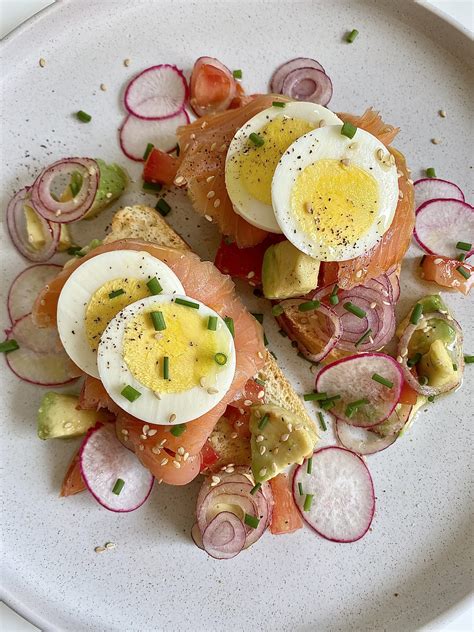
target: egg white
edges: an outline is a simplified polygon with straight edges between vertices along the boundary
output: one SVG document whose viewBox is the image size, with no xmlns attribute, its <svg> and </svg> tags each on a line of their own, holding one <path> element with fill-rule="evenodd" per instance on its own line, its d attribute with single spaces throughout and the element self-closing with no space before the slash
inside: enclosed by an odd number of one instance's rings
<svg viewBox="0 0 474 632">
<path fill-rule="evenodd" d="M 90 348 L 85 325 L 85 313 L 90 300 L 94 293 L 107 282 L 119 278 L 130 278 L 147 281 L 156 277 L 166 294 L 184 294 L 184 289 L 178 277 L 165 263 L 144 251 L 124 250 L 115 250 L 98 255 L 84 262 L 74 271 L 66 282 L 59 296 L 57 312 L 57 325 L 60 338 L 65 350 L 74 363 L 87 374 L 99 378 L 97 363 L 97 353 Z"/>
<path fill-rule="evenodd" d="M 123 358 L 123 338 L 127 325 L 139 314 L 151 306 L 172 302 L 174 296 L 160 294 L 135 302 L 124 309 L 109 324 L 102 336 L 99 344 L 97 360 L 100 378 L 110 397 L 123 409 L 132 415 L 146 422 L 167 425 L 174 425 L 188 422 L 206 413 L 219 403 L 231 385 L 234 376 L 236 363 L 234 340 L 225 322 L 215 311 L 193 298 L 192 301 L 199 304 L 199 314 L 205 317 L 217 316 L 218 320 L 217 329 L 225 338 L 228 351 L 226 364 L 217 372 L 214 387 L 218 392 L 211 393 L 200 385 L 179 393 L 161 393 L 159 399 L 154 392 L 135 379 Z M 125 385 L 130 385 L 142 394 L 133 402 L 128 401 L 121 393 Z M 175 421 L 170 421 L 171 415 L 176 415 Z M 174 369 L 170 365 L 170 373 Z M 157 370 L 154 366 L 149 370 Z M 184 295 L 180 297 L 190 299 Z"/>
<path fill-rule="evenodd" d="M 259 132 L 271 121 L 279 117 L 301 119 L 315 126 L 322 125 L 332 125 L 343 122 L 335 114 L 323 106 L 314 103 L 294 101 L 286 103 L 284 108 L 273 106 L 260 112 L 248 121 L 237 131 L 229 147 L 226 159 L 225 178 L 227 191 L 236 212 L 252 225 L 273 233 L 281 233 L 282 231 L 276 219 L 272 205 L 268 205 L 252 196 L 235 176 L 230 165 L 234 157 L 243 152 L 248 145 L 250 134 Z"/>
</svg>

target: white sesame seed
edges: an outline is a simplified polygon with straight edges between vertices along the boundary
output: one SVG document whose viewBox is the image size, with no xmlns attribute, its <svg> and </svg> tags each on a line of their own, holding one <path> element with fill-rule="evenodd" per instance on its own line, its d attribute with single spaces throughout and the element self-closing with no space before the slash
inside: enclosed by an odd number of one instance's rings
<svg viewBox="0 0 474 632">
<path fill-rule="evenodd" d="M 218 143 L 214 142 L 211 144 L 210 151 L 214 151 L 217 145 L 217 144 Z"/>
<path fill-rule="evenodd" d="M 146 440 L 147 436 L 145 434 L 141 434 L 140 437 L 142 440 Z"/>
<path fill-rule="evenodd" d="M 122 429 L 121 432 L 124 435 L 128 435 L 129 433 L 130 432 L 126 429 Z"/>
<path fill-rule="evenodd" d="M 62 211 L 59 209 L 57 209 L 55 213 L 55 216 L 58 217 L 61 215 Z"/>
<path fill-rule="evenodd" d="M 212 222 L 212 217 L 209 215 L 207 214 L 204 216 L 207 221 Z"/>
<path fill-rule="evenodd" d="M 116 548 L 116 544 L 112 542 L 108 542 L 106 543 L 105 544 L 105 548 L 110 550 Z"/>
<path fill-rule="evenodd" d="M 283 434 L 280 438 L 282 442 L 286 442 L 289 438 L 290 435 L 287 433 L 288 434 Z"/>
<path fill-rule="evenodd" d="M 100 86 L 101 91 L 106 91 L 107 89 L 107 88 L 106 84 L 102 83 Z"/>
<path fill-rule="evenodd" d="M 67 422 L 63 424 L 65 429 L 69 429 L 73 427 L 73 425 L 71 422 Z"/>
<path fill-rule="evenodd" d="M 125 58 L 123 62 L 124 66 L 128 67 L 130 64 L 130 60 L 129 58 Z"/>
<path fill-rule="evenodd" d="M 153 393 L 156 398 L 160 400 L 161 400 L 161 394 L 159 392 L 155 391 Z"/>
<path fill-rule="evenodd" d="M 44 58 L 40 58 L 39 60 L 39 64 L 41 68 L 45 67 L 46 63 L 46 60 Z"/>
<path fill-rule="evenodd" d="M 437 258 L 434 260 L 434 264 L 436 265 L 440 265 L 438 264 L 442 263 L 443 260 L 441 258 Z"/>
<path fill-rule="evenodd" d="M 349 159 L 345 158 L 340 161 L 343 166 L 349 166 L 350 162 Z"/>
<path fill-rule="evenodd" d="M 387 306 L 391 304 L 389 301 L 382 301 L 384 305 L 388 305 Z"/>
<path fill-rule="evenodd" d="M 207 198 L 210 199 L 212 199 L 215 195 L 215 191 L 211 190 L 207 193 Z"/>
<path fill-rule="evenodd" d="M 146 435 L 148 431 L 150 428 L 148 424 L 145 424 L 142 428 L 142 433 Z"/>
<path fill-rule="evenodd" d="M 406 348 L 404 349 L 403 349 L 401 353 L 402 357 L 406 357 L 408 354 L 408 349 Z"/>
<path fill-rule="evenodd" d="M 170 423 L 175 421 L 176 419 L 176 415 L 177 414 L 173 413 L 169 416 L 169 421 Z"/>
<path fill-rule="evenodd" d="M 293 429 L 293 427 L 291 423 L 288 423 L 287 426 L 288 432 L 290 432 L 291 433 Z"/>
<path fill-rule="evenodd" d="M 398 363 L 402 363 L 403 361 L 403 360 L 402 356 L 398 355 L 400 356 L 397 356 L 397 361 Z"/>
<path fill-rule="evenodd" d="M 166 437 L 165 439 L 162 440 L 159 445 L 161 446 L 159 447 L 163 447 L 164 445 L 167 441 Z"/>
<path fill-rule="evenodd" d="M 389 154 L 389 163 L 392 167 L 393 166 L 397 163 L 396 162 L 395 158 L 393 154 Z"/>
<path fill-rule="evenodd" d="M 221 202 L 219 198 L 216 198 L 216 199 L 213 204 L 214 208 L 218 208 L 220 206 Z"/>
<path fill-rule="evenodd" d="M 238 433 L 234 432 L 232 433 L 231 433 L 230 437 L 232 438 L 230 439 L 234 439 L 238 438 Z"/>
<path fill-rule="evenodd" d="M 398 197 L 400 200 L 404 198 L 404 195 L 402 190 L 399 190 Z"/>
<path fill-rule="evenodd" d="M 447 320 L 452 321 L 453 319 L 453 317 L 449 314 L 447 314 L 446 317 Z M 461 283 L 459 282 L 458 282 L 459 284 Z"/>
<path fill-rule="evenodd" d="M 363 270 L 358 270 L 360 271 L 357 271 L 355 276 L 357 277 L 355 278 L 359 278 L 362 277 L 363 272 L 361 271 Z"/>
<path fill-rule="evenodd" d="M 157 446 L 153 446 L 152 451 L 151 449 L 152 453 L 157 454 L 157 455 L 161 453 L 161 449 Z"/>
<path fill-rule="evenodd" d="M 221 471 L 225 471 L 227 467 L 226 465 L 225 465 L 221 467 Z"/>
<path fill-rule="evenodd" d="M 106 194 L 106 198 L 108 199 L 112 198 L 112 194 L 113 193 L 109 192 Z"/>
<path fill-rule="evenodd" d="M 321 119 L 318 124 L 318 127 L 321 128 L 325 126 L 326 124 L 325 120 Z"/>
<path fill-rule="evenodd" d="M 411 179 L 407 179 L 407 183 L 410 183 L 408 184 L 413 185 L 414 183 L 415 182 Z"/>
<path fill-rule="evenodd" d="M 261 455 L 263 455 L 266 451 L 266 447 L 263 445 L 261 445 L 259 449 L 260 456 Z"/>
<path fill-rule="evenodd" d="M 173 460 L 172 462 L 173 466 L 177 469 L 180 469 L 181 465 L 177 460 Z"/>
<path fill-rule="evenodd" d="M 443 118 L 446 118 L 447 114 L 445 110 L 439 110 L 439 116 Z"/>
<path fill-rule="evenodd" d="M 256 440 L 257 443 L 262 442 L 264 440 L 264 436 L 260 434 L 261 435 L 257 435 Z"/>
<path fill-rule="evenodd" d="M 187 143 L 184 148 L 183 151 L 184 152 L 186 152 L 189 148 L 189 143 Z"/>
<path fill-rule="evenodd" d="M 178 446 L 177 453 L 180 455 L 184 455 L 185 451 L 184 447 L 180 446 L 179 448 Z"/>
<path fill-rule="evenodd" d="M 432 144 L 437 145 L 441 143 L 441 140 L 437 138 L 432 138 L 431 141 Z"/>
<path fill-rule="evenodd" d="M 227 144 L 225 143 L 223 143 L 220 148 L 221 151 L 226 151 L 227 147 Z"/>
<path fill-rule="evenodd" d="M 257 354 L 260 359 L 263 359 L 263 355 L 262 352 L 259 351 Z"/>
<path fill-rule="evenodd" d="M 185 452 L 183 456 L 183 461 L 187 461 L 190 455 L 189 456 L 189 452 Z"/>
<path fill-rule="evenodd" d="M 216 176 L 212 175 L 206 178 L 206 182 L 209 183 L 213 181 L 215 177 Z"/>
<path fill-rule="evenodd" d="M 150 429 L 147 434 L 148 434 L 149 437 L 151 437 L 158 433 L 157 429 Z"/>
<path fill-rule="evenodd" d="M 384 153 L 382 148 L 378 148 L 376 152 L 376 156 L 379 161 L 383 161 L 382 160 L 384 156 Z"/>
<path fill-rule="evenodd" d="M 206 379 L 203 377 L 201 377 L 199 381 L 201 387 L 205 388 L 206 384 Z"/>
<path fill-rule="evenodd" d="M 373 309 L 377 306 L 377 303 L 376 302 L 372 302 L 370 305 L 370 308 Z"/>
<path fill-rule="evenodd" d="M 101 553 L 105 551 L 105 547 L 101 546 L 96 546 L 98 547 L 95 547 L 94 551 L 97 553 Z"/>
<path fill-rule="evenodd" d="M 277 448 L 276 446 L 273 450 L 274 455 L 275 454 L 278 454 L 279 450 L 278 446 Z"/>
<path fill-rule="evenodd" d="M 266 393 L 262 390 L 258 392 L 257 397 L 259 399 L 263 399 L 265 394 Z"/>
<path fill-rule="evenodd" d="M 210 387 L 207 389 L 207 393 L 213 395 L 211 394 L 216 394 L 220 391 L 216 388 L 214 387 Z"/>
<path fill-rule="evenodd" d="M 228 473 L 232 473 L 236 470 L 235 469 L 232 465 L 228 465 L 230 466 L 227 466 L 225 471 Z"/>
<path fill-rule="evenodd" d="M 262 468 L 259 472 L 259 476 L 262 477 L 264 477 L 265 476 L 267 472 L 267 468 Z"/>
<path fill-rule="evenodd" d="M 250 271 L 247 275 L 247 278 L 250 279 L 254 277 L 255 276 L 255 272 L 254 271 Z"/>
<path fill-rule="evenodd" d="M 138 446 L 140 451 L 144 451 L 144 447 L 143 444 L 139 444 L 139 446 Z"/>
<path fill-rule="evenodd" d="M 175 178 L 174 183 L 174 184 L 179 186 L 181 184 L 185 181 L 185 178 L 183 176 L 179 176 Z"/>
<path fill-rule="evenodd" d="M 252 401 L 247 399 L 248 400 L 244 400 L 244 406 L 247 406 L 248 407 L 252 405 Z"/>
<path fill-rule="evenodd" d="M 195 132 L 194 134 L 193 132 L 190 136 L 191 141 L 192 140 L 195 140 L 196 138 Z"/>
<path fill-rule="evenodd" d="M 168 463 L 169 459 L 165 457 L 160 463 L 161 466 L 165 466 Z"/>
<path fill-rule="evenodd" d="M 158 480 L 158 484 L 162 484 L 163 480 L 163 478 L 161 478 Z"/>
<path fill-rule="evenodd" d="M 208 125 L 207 121 L 203 121 L 201 125 L 201 128 L 204 129 Z"/>
<path fill-rule="evenodd" d="M 225 467 L 234 467 L 235 464 L 234 463 L 230 463 Z"/>
<path fill-rule="evenodd" d="M 352 150 L 353 150 L 357 148 L 358 147 L 358 143 L 356 142 L 351 143 L 348 147 L 348 148 Z"/>
</svg>

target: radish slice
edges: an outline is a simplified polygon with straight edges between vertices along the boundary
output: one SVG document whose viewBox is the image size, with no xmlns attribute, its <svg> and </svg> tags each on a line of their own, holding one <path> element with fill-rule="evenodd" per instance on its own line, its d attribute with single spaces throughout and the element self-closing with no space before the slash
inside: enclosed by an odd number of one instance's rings
<svg viewBox="0 0 474 632">
<path fill-rule="evenodd" d="M 373 431 L 353 426 L 341 420 L 337 420 L 336 431 L 338 439 L 342 446 L 360 455 L 369 455 L 383 450 L 387 448 L 395 442 L 397 438 L 397 434 L 382 437 Z"/>
<path fill-rule="evenodd" d="M 166 119 L 176 116 L 184 107 L 188 94 L 188 86 L 182 71 L 174 65 L 166 64 L 160 64 L 146 69 L 136 76 L 127 86 L 124 97 L 124 103 L 127 110 L 136 117 L 147 120 L 158 119 Z"/>
<path fill-rule="evenodd" d="M 316 379 L 316 391 L 327 393 L 327 397 L 340 396 L 331 411 L 334 415 L 352 425 L 362 427 L 372 427 L 378 425 L 390 416 L 398 402 L 403 384 L 403 373 L 399 364 L 390 356 L 380 353 L 362 353 L 338 360 L 328 365 L 321 370 Z M 371 378 L 376 374 L 389 381 L 393 386 L 388 387 Z M 359 406 L 355 406 L 355 402 L 359 402 Z"/>
<path fill-rule="evenodd" d="M 462 191 L 456 184 L 449 181 L 437 178 L 423 178 L 414 182 L 415 202 L 415 208 L 416 210 L 427 201 L 437 199 L 457 199 L 462 201 L 466 200 Z"/>
<path fill-rule="evenodd" d="M 9 316 L 12 323 L 31 312 L 36 298 L 39 293 L 49 281 L 56 277 L 62 268 L 61 266 L 53 264 L 36 264 L 22 271 L 14 280 L 8 293 L 7 304 Z"/>
<path fill-rule="evenodd" d="M 240 519 L 234 514 L 227 511 L 223 511 L 215 516 L 206 528 L 202 536 L 203 549 L 210 555 L 217 559 L 229 559 L 234 557 L 243 549 L 246 539 L 246 533 L 244 525 Z"/>
<path fill-rule="evenodd" d="M 54 354 L 63 351 L 63 347 L 60 340 L 57 329 L 54 327 L 38 328 L 34 321 L 32 314 L 30 313 L 17 320 L 12 327 L 7 333 L 9 338 L 15 339 L 21 347 L 25 347 L 38 353 Z"/>
<path fill-rule="evenodd" d="M 302 68 L 291 71 L 286 77 L 283 84 L 281 93 L 293 99 L 313 102 L 325 106 L 330 102 L 333 92 L 332 82 L 329 77 L 322 71 L 315 68 Z"/>
<path fill-rule="evenodd" d="M 324 538 L 337 542 L 346 543 L 357 541 L 365 535 L 371 524 L 375 510 L 375 493 L 370 473 L 360 456 L 344 448 L 330 446 L 316 451 L 312 456 L 312 469 L 309 475 L 307 461 L 296 469 L 293 480 L 293 493 L 296 504 L 305 522 Z M 303 510 L 307 493 L 313 495 L 312 504 L 308 511 Z M 298 483 L 302 484 L 303 496 L 299 492 Z"/>
<path fill-rule="evenodd" d="M 39 353 L 32 350 L 25 346 L 23 346 L 18 349 L 6 355 L 6 362 L 15 375 L 26 382 L 42 386 L 58 386 L 66 384 L 75 380 L 83 374 L 71 361 L 64 351 L 57 353 L 52 352 L 48 353 Z"/>
<path fill-rule="evenodd" d="M 146 501 L 152 490 L 154 478 L 148 469 L 143 466 L 134 454 L 123 446 L 116 437 L 114 424 L 97 425 L 89 431 L 82 445 L 79 458 L 82 476 L 87 487 L 97 501 L 105 508 L 115 512 L 128 512 L 136 510 Z M 125 483 L 119 495 L 112 491 L 118 479 L 122 479 Z"/>
<path fill-rule="evenodd" d="M 148 120 L 128 115 L 119 131 L 119 137 L 121 149 L 127 157 L 135 161 L 142 162 L 148 143 L 152 143 L 156 148 L 164 152 L 168 152 L 174 149 L 177 144 L 177 138 L 176 131 L 179 126 L 188 124 L 190 120 L 186 112 L 183 110 L 173 116 L 162 120 Z"/>
<path fill-rule="evenodd" d="M 195 62 L 192 73 L 190 83 L 190 104 L 194 111 L 198 117 L 223 111 L 227 109 L 236 95 L 237 88 L 237 84 L 230 70 L 216 58 L 208 57 L 200 57 Z"/>
<path fill-rule="evenodd" d="M 461 253 L 456 248 L 456 242 L 461 241 L 474 244 L 474 207 L 460 200 L 454 199 L 434 199 L 421 204 L 416 213 L 414 236 L 418 244 L 429 254 L 449 257 L 454 259 Z M 465 252 L 466 256 L 474 254 L 474 247 L 469 252 Z"/>
<path fill-rule="evenodd" d="M 322 65 L 314 59 L 299 57 L 284 63 L 276 69 L 272 77 L 270 83 L 270 91 L 279 95 L 282 91 L 283 85 L 285 79 L 289 73 L 297 69 L 306 68 L 314 68 L 324 72 L 325 71 Z"/>
</svg>

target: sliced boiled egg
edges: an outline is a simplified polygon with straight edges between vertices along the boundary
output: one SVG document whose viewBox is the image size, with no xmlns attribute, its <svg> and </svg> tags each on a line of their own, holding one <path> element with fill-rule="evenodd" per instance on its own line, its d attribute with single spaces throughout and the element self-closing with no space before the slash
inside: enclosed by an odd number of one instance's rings
<svg viewBox="0 0 474 632">
<path fill-rule="evenodd" d="M 321 261 L 342 261 L 354 258 L 366 252 L 376 244 L 391 225 L 397 205 L 399 193 L 397 171 L 394 158 L 383 144 L 373 135 L 359 128 L 351 139 L 341 133 L 341 125 L 332 125 L 311 131 L 298 139 L 286 150 L 275 171 L 272 183 L 272 201 L 278 223 L 286 237 L 301 251 Z"/>
<path fill-rule="evenodd" d="M 197 418 L 209 411 L 222 399 L 232 383 L 235 370 L 235 351 L 233 338 L 226 324 L 218 314 L 202 303 L 186 296 L 157 295 L 140 300 L 122 310 L 110 323 L 102 335 L 98 351 L 98 366 L 100 378 L 110 397 L 122 408 L 134 416 L 146 422 L 166 425 L 184 423 Z"/>
<path fill-rule="evenodd" d="M 281 228 L 276 220 L 272 204 L 271 185 L 274 172 L 281 157 L 291 144 L 297 139 L 308 132 L 323 125 L 332 125 L 343 122 L 332 112 L 321 105 L 307 102 L 287 102 L 281 107 L 273 106 L 257 114 L 236 132 L 228 150 L 225 168 L 225 179 L 227 191 L 236 212 L 251 224 L 259 228 L 275 233 L 282 233 Z"/>
<path fill-rule="evenodd" d="M 74 363 L 86 373 L 95 377 L 99 377 L 97 365 L 97 350 L 101 335 L 111 320 L 126 306 L 153 294 L 147 284 L 154 278 L 159 285 L 154 287 L 167 294 L 184 294 L 184 288 L 176 275 L 165 263 L 146 252 L 130 250 L 115 250 L 98 255 L 84 262 L 74 271 L 66 282 L 59 296 L 57 314 L 57 323 L 59 335 L 65 350 Z"/>
</svg>

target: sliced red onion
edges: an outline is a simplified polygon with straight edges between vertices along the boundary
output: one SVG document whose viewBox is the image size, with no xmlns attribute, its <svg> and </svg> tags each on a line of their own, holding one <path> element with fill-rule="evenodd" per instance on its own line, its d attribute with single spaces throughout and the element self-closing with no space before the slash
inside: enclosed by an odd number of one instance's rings
<svg viewBox="0 0 474 632">
<path fill-rule="evenodd" d="M 145 69 L 133 78 L 125 90 L 124 103 L 127 110 L 136 117 L 143 119 L 165 119 L 174 116 L 183 109 L 188 96 L 188 86 L 182 71 L 174 65 L 166 64 L 161 64 Z"/>
<path fill-rule="evenodd" d="M 215 516 L 207 526 L 202 536 L 202 542 L 204 550 L 210 555 L 217 559 L 229 559 L 234 557 L 243 549 L 246 539 L 246 532 L 243 522 L 234 514 L 230 512 L 224 511 Z"/>
<path fill-rule="evenodd" d="M 399 299 L 401 290 L 400 285 L 399 274 L 398 270 L 397 270 L 387 274 L 392 290 L 392 302 L 396 304 Z"/>
<path fill-rule="evenodd" d="M 197 547 L 203 550 L 204 550 L 204 546 L 203 545 L 201 532 L 199 528 L 199 526 L 196 521 L 193 526 L 191 530 L 191 536 L 193 540 Z"/>
<path fill-rule="evenodd" d="M 458 240 L 474 244 L 474 207 L 460 199 L 433 199 L 425 202 L 417 209 L 415 223 L 414 237 L 417 242 L 428 254 L 449 257 L 455 259 L 461 252 L 455 247 Z M 474 247 L 469 252 L 465 252 L 466 258 L 474 253 Z"/>
<path fill-rule="evenodd" d="M 418 209 L 421 205 L 427 201 L 435 199 L 444 199 L 449 198 L 464 201 L 465 199 L 463 192 L 457 185 L 449 181 L 437 178 L 423 178 L 414 182 L 415 202 L 415 209 Z"/>
<path fill-rule="evenodd" d="M 22 271 L 14 280 L 9 290 L 7 301 L 8 313 L 12 323 L 31 312 L 35 301 L 39 293 L 49 281 L 56 277 L 63 267 L 61 265 L 40 263 L 31 266 Z"/>
<path fill-rule="evenodd" d="M 328 104 L 331 99 L 333 91 L 332 83 L 329 77 L 322 71 L 315 68 L 299 68 L 289 73 L 284 80 L 281 92 L 293 99 L 313 102 L 325 106 Z"/>
<path fill-rule="evenodd" d="M 93 205 L 100 181 L 100 167 L 95 159 L 75 157 L 59 160 L 42 171 L 35 181 L 31 189 L 31 196 L 32 206 L 42 217 L 51 222 L 59 223 L 69 223 L 81 219 Z M 50 189 L 54 179 L 58 176 L 63 175 L 70 177 L 73 172 L 79 172 L 82 177 L 82 187 L 74 198 L 64 202 L 57 201 L 52 197 Z"/>
<path fill-rule="evenodd" d="M 288 74 L 295 70 L 303 68 L 315 68 L 325 73 L 323 66 L 315 60 L 310 58 L 298 57 L 284 63 L 277 68 L 272 77 L 270 83 L 270 92 L 277 94 L 281 94 L 284 82 Z"/>
<path fill-rule="evenodd" d="M 40 249 L 33 248 L 29 242 L 26 224 L 26 219 L 24 209 L 25 206 L 33 206 L 31 199 L 32 187 L 25 187 L 16 193 L 9 203 L 7 209 L 7 226 L 12 241 L 19 252 L 30 261 L 41 262 L 49 260 L 55 253 L 60 237 L 60 226 L 56 223 L 52 224 L 38 214 L 38 219 L 40 222 L 45 241 L 45 245 Z"/>
</svg>

